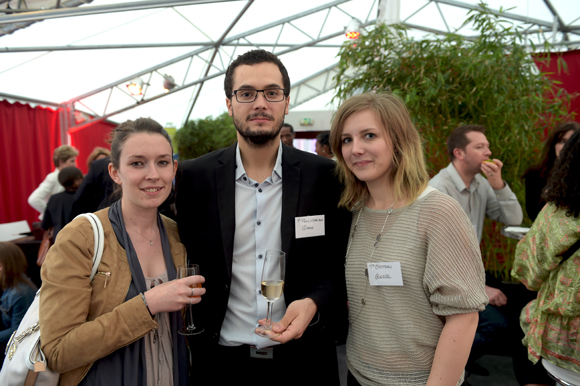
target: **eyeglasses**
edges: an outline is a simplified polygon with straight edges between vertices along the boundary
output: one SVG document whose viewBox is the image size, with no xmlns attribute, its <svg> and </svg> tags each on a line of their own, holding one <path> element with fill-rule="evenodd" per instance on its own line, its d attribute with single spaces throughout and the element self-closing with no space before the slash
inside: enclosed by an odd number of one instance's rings
<svg viewBox="0 0 580 386">
<path fill-rule="evenodd" d="M 284 100 L 285 96 L 285 90 L 281 88 L 274 88 L 270 89 L 259 90 L 249 89 L 242 89 L 234 90 L 232 96 L 235 95 L 236 99 L 239 103 L 250 103 L 255 101 L 259 92 L 263 93 L 265 99 L 269 102 L 280 102 Z"/>
</svg>

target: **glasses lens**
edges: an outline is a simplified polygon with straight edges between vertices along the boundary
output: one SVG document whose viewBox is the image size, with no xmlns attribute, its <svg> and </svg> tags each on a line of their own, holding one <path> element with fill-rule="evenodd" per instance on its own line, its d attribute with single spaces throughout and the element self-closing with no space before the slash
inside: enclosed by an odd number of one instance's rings
<svg viewBox="0 0 580 386">
<path fill-rule="evenodd" d="M 242 103 L 246 102 L 250 102 L 254 101 L 256 97 L 257 92 L 258 91 L 249 89 L 247 90 L 237 90 L 236 95 L 238 102 L 242 102 Z"/>
<path fill-rule="evenodd" d="M 282 101 L 284 98 L 284 93 L 282 89 L 267 89 L 265 90 L 264 91 L 264 95 L 267 101 L 275 102 Z"/>
</svg>

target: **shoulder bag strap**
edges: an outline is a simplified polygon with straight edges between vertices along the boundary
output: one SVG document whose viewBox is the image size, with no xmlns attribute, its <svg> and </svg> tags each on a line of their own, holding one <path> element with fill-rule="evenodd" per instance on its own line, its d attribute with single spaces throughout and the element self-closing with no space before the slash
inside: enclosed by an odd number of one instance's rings
<svg viewBox="0 0 580 386">
<path fill-rule="evenodd" d="M 92 282 L 92 280 L 96 274 L 102 257 L 104 246 L 104 235 L 102 223 L 96 215 L 92 213 L 87 213 L 76 216 L 79 217 L 86 217 L 91 224 L 93 229 L 94 235 L 94 250 L 93 263 L 92 270 L 90 278 Z"/>
</svg>

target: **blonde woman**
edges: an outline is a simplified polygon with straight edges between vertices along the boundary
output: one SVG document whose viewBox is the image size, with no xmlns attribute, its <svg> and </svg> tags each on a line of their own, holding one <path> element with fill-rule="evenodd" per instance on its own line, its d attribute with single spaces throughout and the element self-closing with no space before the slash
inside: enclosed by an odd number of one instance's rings
<svg viewBox="0 0 580 386">
<path fill-rule="evenodd" d="M 346 186 L 339 204 L 353 211 L 353 219 L 345 266 L 349 305 L 349 333 L 347 343 L 348 385 L 460 385 L 478 321 L 478 313 L 487 303 L 484 287 L 484 273 L 477 238 L 467 216 L 452 198 L 429 187 L 420 138 L 403 103 L 393 95 L 368 93 L 352 97 L 341 105 L 332 123 L 330 143 L 337 160 L 338 173 Z"/>
</svg>

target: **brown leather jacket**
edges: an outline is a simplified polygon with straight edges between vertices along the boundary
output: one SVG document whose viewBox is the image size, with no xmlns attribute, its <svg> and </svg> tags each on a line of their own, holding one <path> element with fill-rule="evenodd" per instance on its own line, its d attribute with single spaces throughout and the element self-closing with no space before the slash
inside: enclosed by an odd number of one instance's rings
<svg viewBox="0 0 580 386">
<path fill-rule="evenodd" d="M 131 274 L 125 250 L 119 245 L 108 216 L 108 208 L 95 212 L 103 224 L 105 241 L 102 259 L 97 274 L 91 283 L 90 278 L 94 248 L 94 238 L 91 224 L 84 218 L 74 220 L 61 230 L 56 243 L 49 251 L 41 270 L 42 286 L 40 301 L 40 325 L 42 348 L 47 358 L 49 368 L 61 374 L 60 385 L 75 386 L 81 381 L 95 361 L 139 339 L 158 326 L 156 321 L 150 315 L 140 295 L 125 301 L 131 280 Z M 186 263 L 186 251 L 179 239 L 176 223 L 172 220 L 162 216 L 168 236 L 172 257 L 176 267 Z"/>
</svg>

